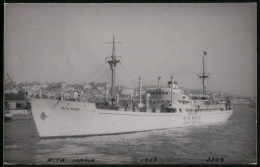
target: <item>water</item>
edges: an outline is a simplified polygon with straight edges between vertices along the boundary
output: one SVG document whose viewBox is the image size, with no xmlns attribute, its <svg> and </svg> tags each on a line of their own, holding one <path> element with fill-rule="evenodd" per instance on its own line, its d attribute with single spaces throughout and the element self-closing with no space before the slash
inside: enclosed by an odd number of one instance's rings
<svg viewBox="0 0 260 167">
<path fill-rule="evenodd" d="M 235 110 L 232 116 L 227 122 L 214 125 L 208 125 L 180 128 L 176 128 L 165 130 L 158 130 L 126 134 L 75 138 L 53 139 L 39 139 L 33 120 L 17 120 L 4 123 L 4 159 L 6 163 L 19 164 L 47 164 L 48 158 L 63 158 L 66 164 L 71 162 L 76 159 L 90 160 L 94 158 L 94 162 L 74 162 L 72 163 L 81 164 L 140 164 L 144 163 L 157 164 L 216 164 L 220 163 L 225 164 L 247 164 L 256 162 L 256 108 L 251 108 L 247 106 L 238 106 Z M 218 161 L 207 162 L 208 157 L 213 158 L 223 158 L 223 162 Z M 155 158 L 154 162 L 142 162 L 142 158 Z M 62 165 L 63 162 L 56 162 Z"/>
</svg>

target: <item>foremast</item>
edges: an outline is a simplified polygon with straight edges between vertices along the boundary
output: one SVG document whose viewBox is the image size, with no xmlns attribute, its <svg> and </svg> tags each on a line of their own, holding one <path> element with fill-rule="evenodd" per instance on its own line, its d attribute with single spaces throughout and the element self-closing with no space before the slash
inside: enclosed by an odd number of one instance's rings
<svg viewBox="0 0 260 167">
<path fill-rule="evenodd" d="M 122 43 L 120 42 L 115 42 L 115 36 L 113 33 L 113 40 L 112 42 L 108 42 L 106 43 L 112 44 L 112 55 L 106 58 L 106 63 L 109 63 L 111 71 L 111 86 L 110 93 L 111 97 L 110 99 L 114 98 L 115 95 L 114 94 L 115 81 L 116 73 L 116 66 L 118 62 L 119 64 L 121 60 L 121 56 L 116 56 L 116 49 L 115 44 L 118 43 Z"/>
</svg>

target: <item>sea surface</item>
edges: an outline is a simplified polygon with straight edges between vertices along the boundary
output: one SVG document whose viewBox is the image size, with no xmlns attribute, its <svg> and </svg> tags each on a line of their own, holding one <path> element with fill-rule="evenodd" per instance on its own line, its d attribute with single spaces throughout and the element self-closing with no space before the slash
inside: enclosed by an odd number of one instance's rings
<svg viewBox="0 0 260 167">
<path fill-rule="evenodd" d="M 73 138 L 51 139 L 39 139 L 36 128 L 33 120 L 16 120 L 4 123 L 4 159 L 5 163 L 18 164 L 247 164 L 256 162 L 256 108 L 251 108 L 247 106 L 237 106 L 232 116 L 227 122 L 213 125 L 204 125 L 189 127 L 150 131 L 126 134 Z"/>
</svg>

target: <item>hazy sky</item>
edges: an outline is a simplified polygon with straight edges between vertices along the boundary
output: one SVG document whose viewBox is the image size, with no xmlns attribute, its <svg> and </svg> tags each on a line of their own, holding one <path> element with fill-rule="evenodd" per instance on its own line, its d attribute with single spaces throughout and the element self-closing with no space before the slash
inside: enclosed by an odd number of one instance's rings
<svg viewBox="0 0 260 167">
<path fill-rule="evenodd" d="M 174 4 L 5 4 L 4 41 L 4 72 L 9 74 L 14 81 L 41 81 L 54 82 L 65 81 L 71 83 L 81 83 L 85 82 L 109 80 L 110 73 L 104 73 L 110 68 L 105 62 L 105 57 L 110 56 L 112 51 L 112 46 L 104 43 L 111 41 L 114 30 L 117 40 L 123 43 L 117 45 L 117 55 L 122 57 L 122 65 L 118 66 L 118 83 L 128 86 L 138 85 L 138 76 L 142 75 L 144 84 L 149 85 L 156 85 L 158 76 L 162 76 L 161 85 L 166 85 L 172 73 L 179 85 L 188 88 L 201 88 L 201 82 L 196 75 L 202 71 L 202 50 L 207 50 L 208 54 L 205 59 L 206 63 L 206 71 L 210 73 L 210 77 L 206 82 L 207 88 L 213 90 L 219 90 L 237 95 L 256 96 L 256 68 L 257 46 L 257 3 L 206 4 L 179 4 Z"/>
</svg>

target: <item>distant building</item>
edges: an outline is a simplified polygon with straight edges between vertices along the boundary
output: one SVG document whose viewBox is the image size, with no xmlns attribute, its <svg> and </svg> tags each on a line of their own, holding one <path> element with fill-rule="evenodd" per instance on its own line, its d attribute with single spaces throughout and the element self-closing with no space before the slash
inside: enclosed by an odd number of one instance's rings
<svg viewBox="0 0 260 167">
<path fill-rule="evenodd" d="M 18 93 L 18 90 L 16 88 L 12 88 L 10 93 L 14 93 L 14 94 Z"/>
<path fill-rule="evenodd" d="M 4 93 L 11 93 L 11 89 L 5 89 Z"/>
<path fill-rule="evenodd" d="M 249 104 L 249 101 L 246 99 L 234 99 L 233 102 L 235 105 L 245 105 Z"/>
<path fill-rule="evenodd" d="M 135 93 L 135 89 L 131 88 L 123 88 L 121 94 L 124 95 L 130 95 Z"/>
<path fill-rule="evenodd" d="M 30 90 L 30 86 L 22 86 L 22 90 L 26 91 L 29 90 Z"/>
<path fill-rule="evenodd" d="M 79 97 L 79 101 L 83 102 L 87 102 L 89 98 L 89 96 L 85 94 L 80 94 Z"/>
<path fill-rule="evenodd" d="M 53 97 L 55 95 L 51 92 L 48 92 L 47 94 L 47 98 L 49 98 L 49 99 Z"/>
<path fill-rule="evenodd" d="M 37 91 L 41 89 L 41 86 L 39 85 L 33 85 L 31 89 L 33 91 Z"/>
<path fill-rule="evenodd" d="M 31 82 L 30 85 L 40 85 L 40 83 L 38 82 Z"/>
<path fill-rule="evenodd" d="M 67 83 L 66 82 L 62 82 L 61 85 L 61 89 L 66 89 L 67 87 Z"/>
<path fill-rule="evenodd" d="M 46 84 L 41 84 L 40 86 L 41 88 L 45 88 L 45 89 L 49 86 Z"/>
<path fill-rule="evenodd" d="M 71 85 L 67 86 L 67 89 L 65 90 L 70 91 L 74 91 L 76 89 L 72 86 Z"/>
<path fill-rule="evenodd" d="M 87 86 L 87 84 L 83 86 L 85 87 L 83 88 L 84 90 L 92 88 L 90 87 L 92 86 L 88 84 Z"/>
<path fill-rule="evenodd" d="M 106 89 L 103 87 L 98 87 L 96 88 L 100 91 L 104 91 Z"/>
<path fill-rule="evenodd" d="M 78 93 L 76 92 L 70 92 L 69 94 L 69 98 L 72 99 L 77 99 L 78 97 Z"/>
<path fill-rule="evenodd" d="M 18 94 L 10 93 L 6 93 L 5 96 L 5 102 L 8 102 L 9 105 L 9 109 L 13 110 L 14 109 L 24 109 L 26 107 L 27 103 L 26 99 L 25 94 Z"/>
</svg>

